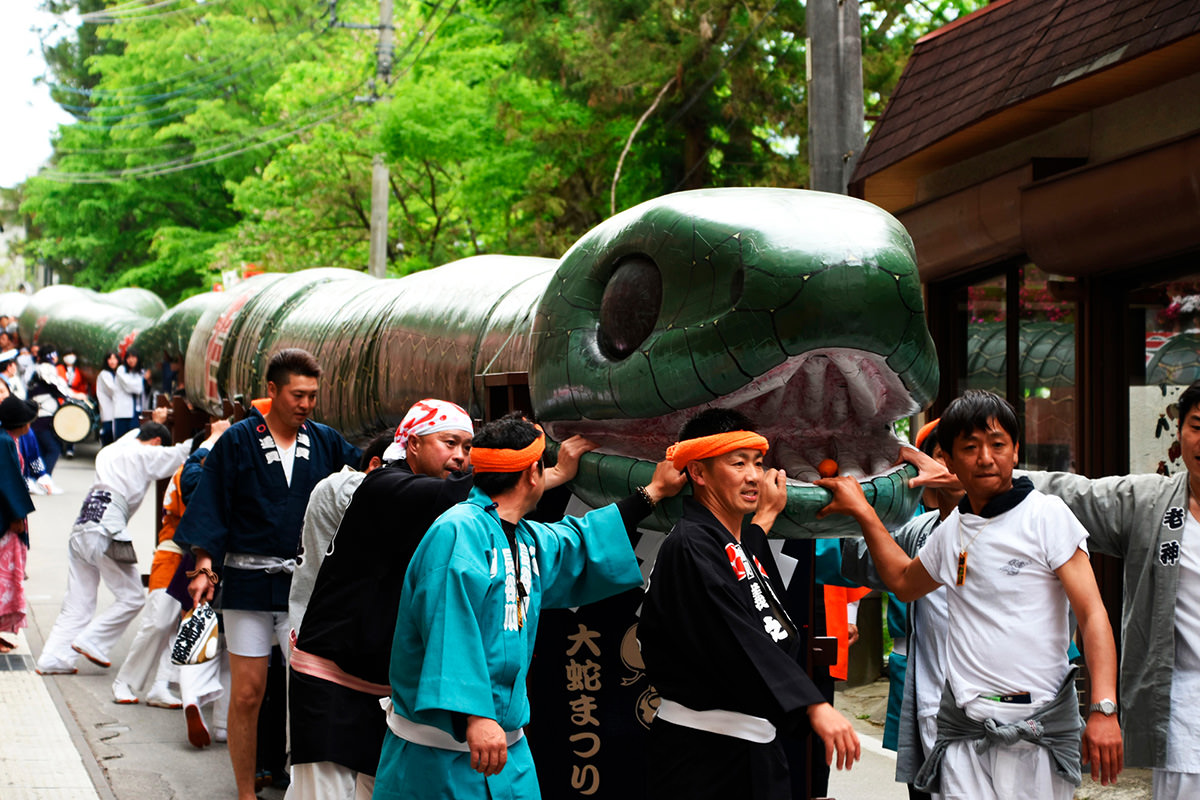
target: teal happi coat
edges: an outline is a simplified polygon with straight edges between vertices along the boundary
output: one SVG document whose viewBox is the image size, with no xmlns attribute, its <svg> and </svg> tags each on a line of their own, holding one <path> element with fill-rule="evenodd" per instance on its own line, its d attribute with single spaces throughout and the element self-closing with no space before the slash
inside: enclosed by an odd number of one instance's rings
<svg viewBox="0 0 1200 800">
<path fill-rule="evenodd" d="M 396 713 L 414 722 L 435 727 L 461 741 L 465 740 L 465 714 L 494 718 L 505 731 L 519 731 L 530 719 L 525 677 L 531 662 L 541 608 L 574 608 L 641 585 L 642 577 L 617 506 L 610 505 L 552 525 L 522 520 L 514 533 L 525 597 L 517 589 L 513 551 L 490 497 L 474 488 L 468 499 L 443 514 L 428 531 L 414 555 L 404 581 L 390 663 L 391 700 Z M 524 738 L 509 748 L 507 765 L 500 774 L 486 779 L 470 768 L 470 753 L 413 744 L 387 731 L 374 789 L 374 798 L 539 798 L 533 759 Z"/>
</svg>

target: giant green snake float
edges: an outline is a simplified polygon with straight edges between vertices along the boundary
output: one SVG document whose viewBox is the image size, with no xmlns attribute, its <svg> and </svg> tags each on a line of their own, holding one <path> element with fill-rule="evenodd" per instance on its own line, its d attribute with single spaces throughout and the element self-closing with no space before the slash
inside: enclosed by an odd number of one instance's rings
<svg viewBox="0 0 1200 800">
<path fill-rule="evenodd" d="M 683 192 L 648 201 L 608 219 L 582 237 L 560 260 L 485 254 L 398 279 L 377 280 L 351 270 L 319 269 L 256 276 L 228 290 L 193 297 L 168 310 L 152 293 L 131 288 L 103 295 L 67 286 L 49 287 L 31 297 L 18 322 L 24 339 L 76 350 L 85 369 L 95 370 L 105 351 L 132 346 L 151 364 L 161 355 L 182 360 L 187 397 L 194 406 L 220 416 L 224 400 L 265 394 L 265 363 L 279 347 L 303 347 L 314 354 L 324 367 L 316 418 L 359 440 L 397 424 L 413 401 L 432 396 L 454 400 L 482 419 L 491 377 L 527 373 L 532 408 L 554 442 L 582 433 L 601 447 L 585 457 L 571 489 L 594 506 L 620 498 L 646 482 L 685 419 L 705 406 L 737 407 L 749 415 L 772 444 L 766 463 L 787 470 L 789 502 L 772 533 L 789 538 L 848 535 L 857 531 L 849 517 L 815 518 L 830 494 L 812 484 L 819 461 L 832 456 L 845 474 L 856 476 L 885 525 L 896 526 L 911 516 L 919 498 L 906 484 L 914 468 L 895 465 L 901 442 L 894 432 L 894 421 L 922 410 L 936 393 L 939 377 L 935 350 L 926 326 L 913 244 L 898 220 L 871 204 L 842 196 L 791 189 L 737 188 Z M 662 504 L 646 527 L 668 531 L 679 507 L 677 501 Z"/>
</svg>

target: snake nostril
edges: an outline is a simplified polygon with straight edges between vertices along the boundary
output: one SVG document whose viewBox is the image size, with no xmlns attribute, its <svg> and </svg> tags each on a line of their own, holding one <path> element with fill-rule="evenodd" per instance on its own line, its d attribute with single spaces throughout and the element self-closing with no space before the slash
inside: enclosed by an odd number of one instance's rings
<svg viewBox="0 0 1200 800">
<path fill-rule="evenodd" d="M 601 301 L 599 319 L 599 343 L 604 354 L 611 359 L 620 360 L 627 357 L 651 335 L 658 320 L 662 302 L 662 279 L 658 267 L 647 255 L 636 255 L 625 258 L 615 267 L 606 287 Z"/>
</svg>

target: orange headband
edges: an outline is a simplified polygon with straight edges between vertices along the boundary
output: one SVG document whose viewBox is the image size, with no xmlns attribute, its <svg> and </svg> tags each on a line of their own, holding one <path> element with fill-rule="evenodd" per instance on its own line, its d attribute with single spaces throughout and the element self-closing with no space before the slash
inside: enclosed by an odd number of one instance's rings
<svg viewBox="0 0 1200 800">
<path fill-rule="evenodd" d="M 692 461 L 718 456 L 743 448 L 759 450 L 764 453 L 769 449 L 769 443 L 765 437 L 750 431 L 734 431 L 685 440 L 671 445 L 666 452 L 666 458 L 671 461 L 676 469 L 683 470 Z"/>
<path fill-rule="evenodd" d="M 938 425 L 940 418 L 937 418 L 927 423 L 919 429 L 916 435 L 914 443 L 917 448 L 921 448 L 924 442 Z"/>
<path fill-rule="evenodd" d="M 540 426 L 535 425 L 539 434 L 537 439 L 520 450 L 476 447 L 471 449 L 470 456 L 473 468 L 476 472 L 487 473 L 509 473 L 520 472 L 538 461 L 542 456 L 545 449 L 545 435 Z"/>
</svg>

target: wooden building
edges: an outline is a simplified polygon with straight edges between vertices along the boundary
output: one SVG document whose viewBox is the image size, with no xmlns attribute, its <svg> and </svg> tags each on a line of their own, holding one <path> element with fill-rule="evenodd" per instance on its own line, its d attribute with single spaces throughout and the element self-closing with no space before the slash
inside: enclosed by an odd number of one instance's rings
<svg viewBox="0 0 1200 800">
<path fill-rule="evenodd" d="M 1187 383 L 1200 377 L 1200 3 L 1195 0 L 1000 0 L 920 39 L 854 170 L 850 193 L 882 206 L 900 219 L 914 237 L 930 322 L 943 370 L 935 413 L 966 388 L 993 388 L 1013 401 L 1024 422 L 1023 463 L 1031 467 L 1066 469 L 1091 475 L 1180 470 L 1169 405 Z"/>
</svg>

